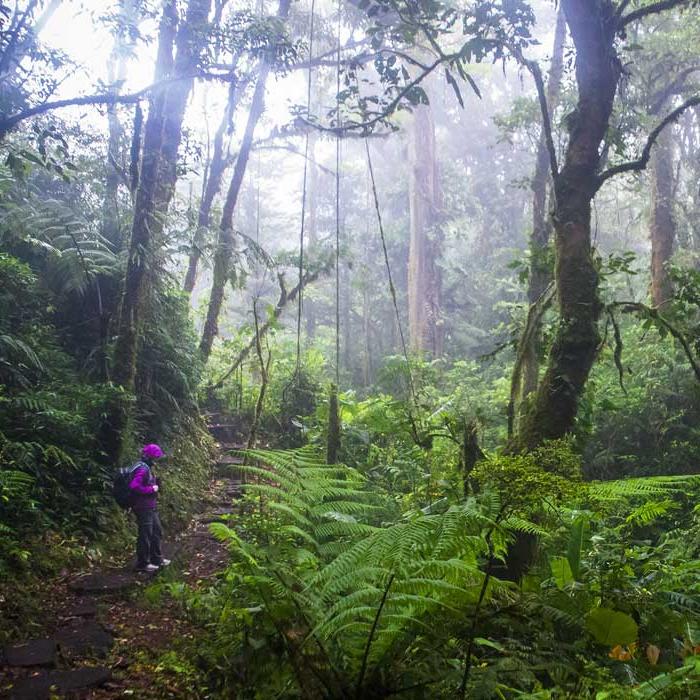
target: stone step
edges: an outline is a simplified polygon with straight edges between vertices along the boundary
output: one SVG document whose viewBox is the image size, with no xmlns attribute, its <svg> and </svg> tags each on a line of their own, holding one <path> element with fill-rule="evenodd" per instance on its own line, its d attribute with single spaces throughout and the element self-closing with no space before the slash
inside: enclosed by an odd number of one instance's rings
<svg viewBox="0 0 700 700">
<path fill-rule="evenodd" d="M 214 512 L 202 514 L 200 521 L 204 524 L 209 524 L 219 522 L 228 522 L 230 518 L 235 512 L 233 508 L 229 507 L 223 507 Z"/>
<path fill-rule="evenodd" d="M 92 618 L 96 617 L 98 610 L 96 600 L 89 598 L 78 599 L 75 604 L 69 607 L 65 612 L 64 617 L 71 617 Z"/>
<path fill-rule="evenodd" d="M 112 675 L 110 669 L 102 667 L 86 667 L 73 670 L 42 672 L 30 677 L 15 682 L 8 695 L 9 700 L 49 700 L 55 696 L 52 689 L 63 695 L 84 689 L 97 687 L 103 685 L 109 681 Z"/>
<path fill-rule="evenodd" d="M 54 636 L 61 649 L 62 654 L 71 657 L 94 656 L 104 658 L 115 643 L 112 635 L 100 624 L 92 620 L 80 620 L 68 624 L 57 631 Z"/>
<path fill-rule="evenodd" d="M 214 468 L 213 473 L 216 478 L 233 479 L 237 481 L 241 481 L 242 474 L 240 468 L 241 465 L 232 463 L 217 463 Z"/>
<path fill-rule="evenodd" d="M 56 665 L 58 650 L 58 644 L 56 640 L 50 639 L 34 639 L 21 644 L 5 647 L 2 651 L 2 660 L 6 665 L 16 667 L 28 667 L 35 666 L 52 667 Z"/>
<path fill-rule="evenodd" d="M 217 460 L 217 465 L 244 465 L 244 458 L 240 456 L 226 454 L 218 457 Z"/>
<path fill-rule="evenodd" d="M 94 594 L 122 592 L 135 584 L 135 578 L 132 573 L 121 570 L 96 572 L 78 577 L 67 584 L 71 590 L 78 593 L 85 593 Z"/>
<path fill-rule="evenodd" d="M 246 445 L 241 443 L 220 441 L 216 445 L 217 449 L 221 452 L 229 452 L 236 451 L 240 452 L 246 450 Z"/>
</svg>

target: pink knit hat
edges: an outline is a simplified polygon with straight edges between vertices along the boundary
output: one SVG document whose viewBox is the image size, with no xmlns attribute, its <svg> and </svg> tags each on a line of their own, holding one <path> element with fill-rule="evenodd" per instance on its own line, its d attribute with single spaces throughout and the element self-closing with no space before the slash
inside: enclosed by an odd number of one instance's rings
<svg viewBox="0 0 700 700">
<path fill-rule="evenodd" d="M 164 453 L 160 446 L 156 444 L 152 443 L 143 446 L 142 451 L 142 457 L 149 459 L 158 459 L 163 457 Z"/>
</svg>

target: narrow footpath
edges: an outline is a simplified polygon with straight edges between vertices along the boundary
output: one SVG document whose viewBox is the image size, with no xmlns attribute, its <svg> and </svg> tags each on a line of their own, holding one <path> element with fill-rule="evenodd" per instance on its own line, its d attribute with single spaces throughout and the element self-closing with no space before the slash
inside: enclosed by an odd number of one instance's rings
<svg viewBox="0 0 700 700">
<path fill-rule="evenodd" d="M 240 449 L 240 445 L 225 441 L 228 425 L 222 424 L 219 415 L 210 416 L 210 429 L 215 438 L 222 440 L 218 445 L 219 453 L 208 490 L 203 496 L 200 511 L 183 532 L 164 541 L 165 556 L 172 559 L 172 565 L 151 576 L 134 573 L 132 562 L 119 569 L 98 569 L 74 573 L 46 583 L 46 599 L 42 601 L 44 636 L 4 648 L 0 654 L 0 697 L 12 700 L 51 700 L 57 697 L 85 700 L 132 697 L 141 700 L 184 697 L 176 673 L 155 673 L 154 665 L 161 654 L 173 648 L 174 643 L 195 635 L 196 631 L 183 613 L 182 607 L 168 596 L 162 596 L 156 604 L 148 601 L 145 590 L 153 584 L 181 582 L 195 588 L 205 585 L 224 567 L 227 557 L 225 547 L 209 533 L 209 524 L 219 521 L 225 522 L 235 515 L 237 499 L 241 496 L 240 474 L 236 468 L 243 460 L 229 454 L 230 450 Z"/>
</svg>

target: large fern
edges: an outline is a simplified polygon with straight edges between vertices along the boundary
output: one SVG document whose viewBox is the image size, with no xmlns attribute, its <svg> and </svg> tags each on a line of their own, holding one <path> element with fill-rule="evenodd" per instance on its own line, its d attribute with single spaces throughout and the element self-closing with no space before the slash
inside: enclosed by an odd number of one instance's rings
<svg viewBox="0 0 700 700">
<path fill-rule="evenodd" d="M 617 500 L 636 497 L 648 498 L 656 496 L 663 496 L 676 492 L 682 492 L 700 485 L 700 476 L 652 476 L 650 477 L 634 478 L 609 481 L 598 481 L 587 484 L 587 494 L 591 497 L 598 500 Z"/>
<path fill-rule="evenodd" d="M 293 666 L 298 667 L 302 658 L 341 695 L 369 691 L 370 687 L 409 683 L 411 668 L 407 655 L 430 649 L 431 655 L 447 641 L 446 630 L 464 631 L 486 583 L 486 600 L 508 597 L 512 588 L 491 576 L 485 583 L 484 562 L 492 555 L 496 541 L 496 553 L 503 554 L 509 531 L 502 521 L 501 501 L 491 493 L 478 500 L 472 498 L 439 514 L 414 513 L 406 519 L 390 506 L 392 500 L 358 471 L 341 465 L 324 465 L 313 450 L 306 448 L 292 451 L 251 451 L 244 453 L 251 465 L 242 467 L 249 482 L 245 487 L 251 512 L 246 521 L 247 539 L 243 539 L 232 528 L 220 524 L 212 527 L 216 535 L 229 543 L 237 567 L 243 566 L 252 597 L 245 605 L 260 604 L 282 636 L 304 634 L 296 652 L 288 651 Z M 511 528 L 530 530 L 537 527 L 522 520 L 512 520 Z M 454 671 L 445 656 L 438 662 L 446 675 Z M 250 522 L 256 519 L 265 526 L 257 531 Z"/>
</svg>

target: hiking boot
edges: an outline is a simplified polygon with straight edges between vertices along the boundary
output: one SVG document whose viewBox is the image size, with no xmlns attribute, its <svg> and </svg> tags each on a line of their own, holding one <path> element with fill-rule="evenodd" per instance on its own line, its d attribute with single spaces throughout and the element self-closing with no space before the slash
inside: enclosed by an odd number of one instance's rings
<svg viewBox="0 0 700 700">
<path fill-rule="evenodd" d="M 155 572 L 159 570 L 159 566 L 152 564 L 148 564 L 144 567 L 140 567 L 136 568 L 136 572 L 139 573 L 151 573 Z"/>
<path fill-rule="evenodd" d="M 171 564 L 171 560 L 165 558 L 161 560 L 160 566 L 163 567 L 168 566 Z"/>
</svg>

